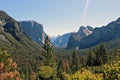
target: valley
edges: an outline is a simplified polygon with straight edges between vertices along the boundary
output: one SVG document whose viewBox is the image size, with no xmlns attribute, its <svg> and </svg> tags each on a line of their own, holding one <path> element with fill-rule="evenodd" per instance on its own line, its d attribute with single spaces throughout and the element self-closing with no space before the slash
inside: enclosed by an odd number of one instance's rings
<svg viewBox="0 0 120 80">
<path fill-rule="evenodd" d="M 75 32 L 66 32 L 65 34 L 54 37 L 51 38 L 44 30 L 44 26 L 42 24 L 32 20 L 24 21 L 18 21 L 11 17 L 7 12 L 0 10 L 0 80 L 120 80 L 120 17 L 116 20 L 109 23 L 108 25 L 94 28 L 90 26 L 80 26 L 79 30 Z"/>
</svg>

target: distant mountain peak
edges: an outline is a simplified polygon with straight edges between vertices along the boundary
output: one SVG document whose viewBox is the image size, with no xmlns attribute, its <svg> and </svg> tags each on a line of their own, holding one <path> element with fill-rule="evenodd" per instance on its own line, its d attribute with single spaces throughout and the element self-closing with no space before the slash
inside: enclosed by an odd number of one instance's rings
<svg viewBox="0 0 120 80">
<path fill-rule="evenodd" d="M 73 33 L 72 33 L 68 41 L 68 43 L 66 49 L 78 48 L 79 46 L 79 41 L 83 38 L 89 35 L 93 32 L 93 30 L 95 29 L 90 26 L 80 26 L 79 30 L 77 31 L 79 32 Z"/>
<path fill-rule="evenodd" d="M 87 26 L 88 29 L 92 31 L 94 30 L 94 28 L 90 26 Z"/>
<path fill-rule="evenodd" d="M 55 47 L 61 47 L 65 48 L 67 45 L 69 38 L 70 37 L 72 32 L 68 33 L 67 33 L 60 36 L 61 35 L 58 35 L 53 43 Z"/>
<path fill-rule="evenodd" d="M 79 34 L 83 35 L 83 34 L 87 36 L 91 34 L 93 29 L 93 28 L 89 26 L 85 27 L 87 26 L 80 26 L 80 29 L 78 31 Z"/>
<path fill-rule="evenodd" d="M 87 27 L 83 26 L 80 26 L 79 30 L 78 31 L 78 32 L 82 31 Z"/>
</svg>

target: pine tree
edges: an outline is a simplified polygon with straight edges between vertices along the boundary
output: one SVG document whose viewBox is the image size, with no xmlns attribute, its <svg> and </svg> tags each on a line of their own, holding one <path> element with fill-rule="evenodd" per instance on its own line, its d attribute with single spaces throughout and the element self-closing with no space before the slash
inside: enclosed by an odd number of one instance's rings
<svg viewBox="0 0 120 80">
<path fill-rule="evenodd" d="M 99 54 L 101 54 L 102 62 L 104 65 L 108 60 L 108 55 L 105 48 L 103 44 L 102 43 L 99 47 Z"/>
<path fill-rule="evenodd" d="M 43 53 L 45 66 L 52 66 L 50 67 L 55 66 L 56 62 L 55 56 L 52 43 L 50 42 L 50 38 L 47 36 L 45 39 L 45 42 L 43 46 L 44 51 L 43 49 L 44 52 Z"/>
<path fill-rule="evenodd" d="M 50 42 L 50 38 L 47 36 L 45 39 L 45 41 L 43 47 L 43 64 L 39 67 L 44 67 L 45 70 L 47 68 L 45 67 L 50 67 L 53 72 L 53 73 L 50 78 L 51 79 L 52 77 L 52 80 L 56 80 L 56 76 L 57 78 L 56 73 L 57 75 L 56 69 L 57 67 L 56 62 L 56 58 L 54 52 L 52 43 Z M 45 77 L 43 76 L 39 75 L 43 78 Z M 40 70 L 39 72 L 41 72 Z M 44 72 L 43 71 L 43 73 L 44 73 Z"/>
<path fill-rule="evenodd" d="M 80 68 L 85 67 L 86 67 L 87 63 L 86 57 L 85 56 L 81 56 L 80 58 L 79 56 L 80 62 Z"/>
<path fill-rule="evenodd" d="M 57 72 L 57 77 L 61 79 L 59 80 L 63 80 L 63 76 L 62 75 L 63 69 L 62 60 L 60 60 L 58 61 Z"/>
<path fill-rule="evenodd" d="M 100 45 L 96 52 L 96 66 L 103 64 L 105 64 L 108 60 L 108 55 L 105 48 L 103 44 L 100 44 Z"/>
<path fill-rule="evenodd" d="M 99 54 L 98 49 L 97 47 L 95 51 L 95 48 L 94 51 L 96 55 L 95 66 L 101 65 L 102 61 L 101 54 Z"/>
<path fill-rule="evenodd" d="M 71 69 L 73 73 L 77 71 L 79 68 L 79 64 L 78 55 L 75 49 L 74 50 L 72 53 L 71 65 Z"/>
<path fill-rule="evenodd" d="M 91 49 L 89 49 L 87 59 L 87 65 L 90 66 L 94 66 L 96 57 L 95 52 Z"/>
</svg>

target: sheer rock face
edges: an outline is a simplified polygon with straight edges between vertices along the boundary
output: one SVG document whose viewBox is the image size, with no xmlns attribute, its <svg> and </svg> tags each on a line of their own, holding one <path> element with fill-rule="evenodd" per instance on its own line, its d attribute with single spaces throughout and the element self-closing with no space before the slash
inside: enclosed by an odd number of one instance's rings
<svg viewBox="0 0 120 80">
<path fill-rule="evenodd" d="M 65 49 L 70 49 L 77 48 L 78 50 L 79 46 L 79 42 L 82 38 L 86 37 L 91 34 L 92 34 L 92 33 L 94 29 L 95 28 L 93 28 L 89 26 L 85 27 L 86 26 L 81 26 L 78 31 L 79 32 L 73 33 L 72 33 L 68 41 L 67 48 Z"/>
<path fill-rule="evenodd" d="M 20 21 L 19 23 L 21 27 L 27 36 L 29 36 L 29 37 L 40 45 L 43 45 L 44 43 L 45 37 L 48 35 L 44 32 L 43 27 L 43 25 L 38 23 L 34 21 Z"/>
</svg>

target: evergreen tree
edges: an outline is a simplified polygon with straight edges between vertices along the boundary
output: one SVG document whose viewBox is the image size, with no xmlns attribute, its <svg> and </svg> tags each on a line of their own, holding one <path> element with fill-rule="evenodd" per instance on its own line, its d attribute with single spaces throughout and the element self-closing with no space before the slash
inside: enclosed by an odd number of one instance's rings
<svg viewBox="0 0 120 80">
<path fill-rule="evenodd" d="M 105 64 L 108 60 L 108 55 L 105 48 L 103 44 L 101 44 L 97 50 L 96 53 L 96 65 L 98 65 Z"/>
<path fill-rule="evenodd" d="M 61 80 L 63 80 L 62 72 L 63 72 L 62 60 L 60 60 L 58 61 L 57 72 L 57 77 Z"/>
<path fill-rule="evenodd" d="M 80 58 L 79 56 L 80 62 L 80 69 L 82 67 L 86 67 L 87 64 L 85 63 L 87 63 L 86 58 L 85 56 L 81 56 Z"/>
<path fill-rule="evenodd" d="M 89 49 L 87 59 L 87 65 L 90 66 L 94 66 L 96 57 L 95 52 L 91 49 Z"/>
<path fill-rule="evenodd" d="M 75 49 L 74 50 L 72 53 L 71 65 L 71 69 L 73 73 L 77 71 L 79 68 L 79 64 L 78 55 Z"/>
<path fill-rule="evenodd" d="M 55 55 L 54 52 L 52 43 L 50 42 L 50 38 L 47 36 L 45 39 L 45 41 L 43 47 L 44 51 L 43 49 L 44 53 L 43 51 L 44 61 L 43 61 L 46 67 L 47 66 L 55 67 L 56 63 Z"/>
<path fill-rule="evenodd" d="M 63 72 L 62 60 L 59 60 L 58 63 L 57 69 L 59 73 Z"/>
<path fill-rule="evenodd" d="M 57 65 L 56 65 L 56 58 L 55 58 L 55 54 L 54 54 L 53 46 L 52 43 L 50 42 L 50 38 L 48 36 L 45 38 L 45 41 L 43 46 L 43 63 L 42 66 L 39 67 L 44 67 L 44 69 L 46 69 L 46 67 L 50 67 L 53 72 L 53 74 L 51 75 L 51 77 L 49 78 L 51 80 L 52 77 L 52 80 L 56 80 L 57 76 L 56 74 L 58 74 L 56 72 Z M 38 71 L 42 73 L 41 71 Z M 45 78 L 42 76 L 42 78 Z M 41 77 L 39 77 L 41 79 Z M 40 75 L 41 76 L 41 74 Z M 46 70 L 47 71 L 47 70 Z M 44 72 L 43 72 L 44 73 Z"/>
<path fill-rule="evenodd" d="M 105 48 L 103 44 L 102 43 L 99 47 L 99 54 L 101 54 L 102 62 L 104 65 L 108 60 L 108 55 Z"/>
</svg>

